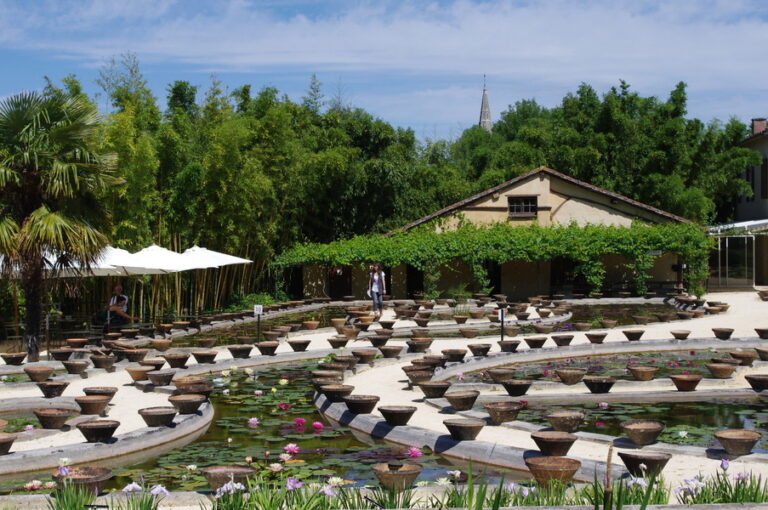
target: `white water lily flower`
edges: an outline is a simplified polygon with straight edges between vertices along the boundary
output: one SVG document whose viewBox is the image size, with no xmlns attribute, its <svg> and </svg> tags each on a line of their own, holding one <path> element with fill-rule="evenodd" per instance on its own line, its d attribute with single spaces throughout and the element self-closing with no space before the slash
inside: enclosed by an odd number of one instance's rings
<svg viewBox="0 0 768 510">
<path fill-rule="evenodd" d="M 244 371 L 246 375 L 251 375 L 255 372 L 250 368 L 245 368 Z"/>
<path fill-rule="evenodd" d="M 191 464 L 186 466 L 187 471 L 191 471 L 190 472 L 198 470 L 197 469 L 197 465 L 193 464 Z"/>
<path fill-rule="evenodd" d="M 451 482 L 448 478 L 444 477 L 440 477 L 442 478 L 439 478 L 435 481 L 436 485 L 441 486 L 451 486 Z"/>
<path fill-rule="evenodd" d="M 678 432 L 678 436 L 681 438 L 686 438 L 688 434 L 688 432 L 684 430 L 682 430 Z"/>
<path fill-rule="evenodd" d="M 330 477 L 328 481 L 328 484 L 335 487 L 336 486 L 344 485 L 345 481 L 343 478 L 339 477 Z"/>
<path fill-rule="evenodd" d="M 59 459 L 59 467 L 68 466 L 71 464 L 71 460 L 68 458 L 64 457 Z"/>
<path fill-rule="evenodd" d="M 238 370 L 238 366 L 234 365 L 232 365 L 231 364 L 230 369 L 232 372 L 236 372 Z"/>
<path fill-rule="evenodd" d="M 416 481 L 416 486 L 419 487 L 426 487 L 430 485 L 430 482 L 427 480 L 421 480 L 417 482 Z"/>
<path fill-rule="evenodd" d="M 228 370 L 226 370 L 221 372 L 222 376 L 225 377 L 225 378 L 230 376 L 231 372 Z"/>
</svg>

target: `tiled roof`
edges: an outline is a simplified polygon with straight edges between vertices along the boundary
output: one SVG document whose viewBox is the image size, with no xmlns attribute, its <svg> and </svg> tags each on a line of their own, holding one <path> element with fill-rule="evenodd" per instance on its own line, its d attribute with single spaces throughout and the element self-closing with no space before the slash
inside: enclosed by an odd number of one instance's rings
<svg viewBox="0 0 768 510">
<path fill-rule="evenodd" d="M 399 230 L 408 230 L 454 211 L 532 177 L 544 173 L 581 187 L 607 196 L 612 199 L 626 203 L 677 222 L 691 223 L 684 218 L 629 198 L 623 195 L 603 189 L 543 166 L 462 200 L 412 222 L 404 226 Z"/>
</svg>

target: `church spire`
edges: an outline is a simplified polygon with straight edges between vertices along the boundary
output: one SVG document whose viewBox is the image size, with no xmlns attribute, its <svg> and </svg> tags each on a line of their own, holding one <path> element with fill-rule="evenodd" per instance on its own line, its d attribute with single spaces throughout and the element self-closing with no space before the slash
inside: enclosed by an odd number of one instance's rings
<svg viewBox="0 0 768 510">
<path fill-rule="evenodd" d="M 492 123 L 490 110 L 486 86 L 485 75 L 484 76 L 484 83 L 482 96 L 481 109 L 480 115 L 479 126 L 489 132 L 493 131 L 492 130 Z"/>
</svg>

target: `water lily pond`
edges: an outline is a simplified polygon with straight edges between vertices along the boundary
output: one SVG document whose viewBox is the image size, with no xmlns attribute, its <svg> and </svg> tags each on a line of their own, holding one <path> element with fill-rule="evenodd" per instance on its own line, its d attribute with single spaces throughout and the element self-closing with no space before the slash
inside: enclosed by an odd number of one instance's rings
<svg viewBox="0 0 768 510">
<path fill-rule="evenodd" d="M 191 444 L 163 455 L 151 461 L 115 471 L 112 487 L 119 488 L 141 476 L 150 484 L 162 484 L 173 490 L 196 490 L 208 488 L 199 468 L 213 465 L 244 464 L 246 459 L 277 476 L 291 476 L 304 479 L 319 479 L 336 476 L 355 484 L 377 485 L 370 467 L 373 463 L 404 459 L 421 464 L 424 469 L 419 479 L 433 481 L 446 476 L 446 471 L 458 468 L 428 451 L 415 451 L 367 438 L 365 442 L 358 439 L 346 428 L 333 426 L 324 421 L 313 405 L 309 371 L 316 368 L 316 363 L 289 365 L 252 372 L 240 370 L 226 371 L 212 379 L 216 389 L 211 398 L 216 414 L 214 422 L 206 434 Z M 506 479 L 514 478 L 505 474 Z"/>
<path fill-rule="evenodd" d="M 618 325 L 635 325 L 636 323 L 632 317 L 635 316 L 650 316 L 655 318 L 655 314 L 673 314 L 678 310 L 671 305 L 646 303 L 648 304 L 618 305 L 574 305 L 571 309 L 572 316 L 569 322 L 591 322 L 595 328 L 600 328 L 599 319 L 617 320 Z"/>
<path fill-rule="evenodd" d="M 588 356 L 533 363 L 510 364 L 505 366 L 516 368 L 515 378 L 521 378 L 548 381 L 559 381 L 555 371 L 560 368 L 577 368 L 586 369 L 589 375 L 611 376 L 617 379 L 633 380 L 634 378 L 626 367 L 634 365 L 658 367 L 655 378 L 662 378 L 681 373 L 700 374 L 706 377 L 710 376 L 706 365 L 710 363 L 712 358 L 722 357 L 726 358 L 730 357 L 727 351 L 720 352 L 716 351 L 691 349 L 687 350 L 658 353 L 651 352 L 605 356 Z M 464 382 L 492 382 L 490 377 L 484 372 L 474 372 L 464 375 Z"/>
<path fill-rule="evenodd" d="M 216 337 L 218 345 L 225 345 L 243 343 L 238 341 L 237 337 L 247 336 L 256 337 L 262 332 L 267 331 L 275 327 L 293 324 L 299 324 L 304 321 L 314 320 L 319 322 L 318 328 L 331 327 L 331 318 L 343 318 L 347 316 L 345 309 L 340 307 L 333 306 L 320 308 L 310 311 L 305 311 L 281 315 L 270 319 L 262 319 L 260 323 L 252 322 L 235 324 L 222 330 L 201 333 L 187 337 L 178 338 L 174 340 L 174 347 L 184 347 L 197 346 L 196 337 Z M 259 336 L 259 341 L 266 340 L 263 336 Z"/>
<path fill-rule="evenodd" d="M 706 401 L 639 403 L 594 403 L 574 404 L 566 406 L 550 405 L 541 406 L 529 405 L 518 414 L 518 420 L 549 426 L 545 417 L 549 412 L 562 409 L 585 411 L 586 417 L 578 431 L 591 432 L 622 437 L 620 422 L 632 419 L 648 419 L 662 421 L 667 426 L 657 441 L 673 444 L 720 448 L 713 435 L 718 430 L 729 428 L 740 428 L 753 429 L 763 433 L 763 437 L 756 446 L 754 452 L 768 453 L 768 407 L 762 401 L 755 399 L 724 399 Z"/>
</svg>

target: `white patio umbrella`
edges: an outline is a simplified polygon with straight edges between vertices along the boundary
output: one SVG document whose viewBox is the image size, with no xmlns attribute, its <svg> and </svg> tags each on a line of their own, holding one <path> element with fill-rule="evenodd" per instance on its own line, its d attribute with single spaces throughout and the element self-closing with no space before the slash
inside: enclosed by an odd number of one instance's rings
<svg viewBox="0 0 768 510">
<path fill-rule="evenodd" d="M 246 259 L 234 256 L 200 247 L 195 245 L 181 254 L 185 259 L 189 265 L 189 269 L 197 269 L 216 268 L 228 265 L 245 264 L 252 264 L 251 260 Z"/>
<path fill-rule="evenodd" d="M 126 261 L 129 265 L 119 267 L 126 269 L 127 274 L 159 274 L 172 273 L 192 269 L 186 260 L 181 254 L 153 244 L 150 246 L 130 255 L 130 258 Z"/>
</svg>

